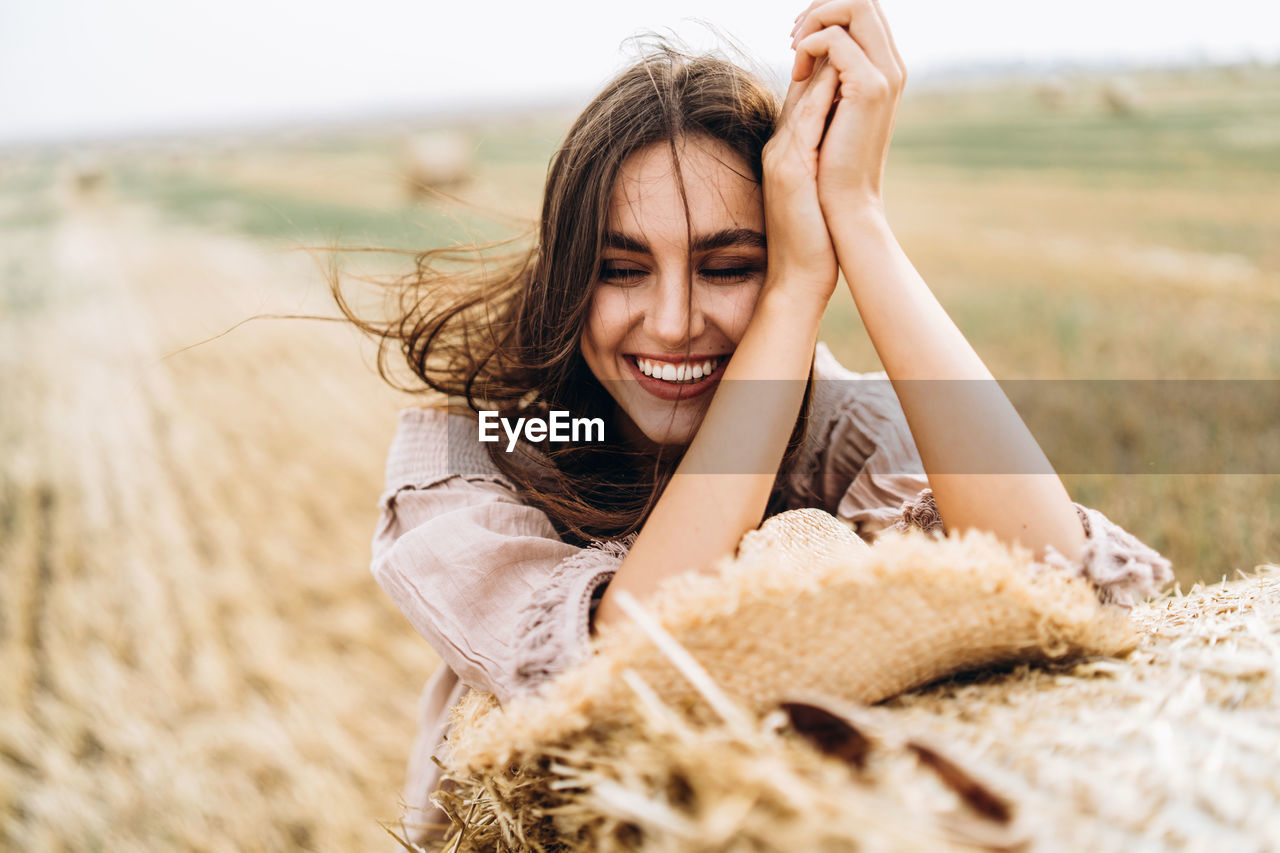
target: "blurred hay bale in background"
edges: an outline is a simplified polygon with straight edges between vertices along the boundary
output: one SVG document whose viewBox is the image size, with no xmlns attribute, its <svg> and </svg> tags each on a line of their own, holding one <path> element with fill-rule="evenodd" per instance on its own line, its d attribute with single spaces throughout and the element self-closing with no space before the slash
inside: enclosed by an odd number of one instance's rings
<svg viewBox="0 0 1280 853">
<path fill-rule="evenodd" d="M 83 196 L 90 197 L 100 191 L 106 180 L 106 172 L 100 165 L 89 163 L 81 163 L 73 167 L 72 182 L 74 191 Z"/>
<path fill-rule="evenodd" d="M 1131 79 L 1123 77 L 1118 77 L 1107 80 L 1101 91 L 1102 102 L 1110 115 L 1117 117 L 1128 117 L 1136 114 L 1143 109 L 1143 95 L 1136 82 Z"/>
<path fill-rule="evenodd" d="M 1069 102 L 1071 93 L 1069 85 L 1065 79 L 1055 76 L 1042 81 L 1034 87 L 1034 94 L 1037 102 L 1047 111 L 1054 112 L 1062 110 Z"/>
<path fill-rule="evenodd" d="M 432 196 L 432 191 L 452 192 L 462 188 L 475 178 L 475 143 L 468 135 L 460 131 L 439 130 L 406 136 L 400 141 L 404 176 L 411 198 L 416 199 Z"/>
</svg>

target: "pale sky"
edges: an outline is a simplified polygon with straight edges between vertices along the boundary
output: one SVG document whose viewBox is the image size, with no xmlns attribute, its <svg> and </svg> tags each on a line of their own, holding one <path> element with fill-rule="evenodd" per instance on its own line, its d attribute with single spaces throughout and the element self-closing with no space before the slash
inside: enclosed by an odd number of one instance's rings
<svg viewBox="0 0 1280 853">
<path fill-rule="evenodd" d="M 457 106 L 544 100 L 589 93 L 622 65 L 622 42 L 639 31 L 674 29 L 683 34 L 699 34 L 690 19 L 704 19 L 740 41 L 753 56 L 768 64 L 789 63 L 789 29 L 802 4 L 735 0 L 572 0 L 568 2 L 453 0 L 293 0 L 0 0 L 0 142 L 186 130 L 394 113 Z M 881 0 L 904 59 L 914 73 L 953 63 L 1062 60 L 1147 62 L 1198 57 L 1280 61 L 1280 3 L 1251 0 L 1085 0 L 1051 3 L 1038 0 Z"/>
</svg>

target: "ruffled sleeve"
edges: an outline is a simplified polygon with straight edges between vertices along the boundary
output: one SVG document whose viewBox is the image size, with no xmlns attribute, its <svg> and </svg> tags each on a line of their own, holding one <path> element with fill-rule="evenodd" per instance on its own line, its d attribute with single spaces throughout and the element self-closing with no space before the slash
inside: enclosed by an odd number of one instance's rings
<svg viewBox="0 0 1280 853">
<path fill-rule="evenodd" d="M 1087 579 L 1094 585 L 1101 601 L 1128 608 L 1156 594 L 1174 578 L 1170 561 L 1105 516 L 1100 511 L 1075 504 L 1086 535 L 1086 543 L 1078 560 L 1069 560 L 1050 546 L 1043 561 L 1050 566 Z"/>
<path fill-rule="evenodd" d="M 563 671 L 587 645 L 590 628 L 601 594 L 628 551 L 632 536 L 627 542 L 597 542 L 562 561 L 558 564 L 549 582 L 532 596 L 520 615 L 517 626 L 516 678 L 525 686 L 536 686 Z"/>
<path fill-rule="evenodd" d="M 579 659 L 588 650 L 593 602 L 625 557 L 626 545 L 599 543 L 585 549 L 561 541 L 546 514 L 520 501 L 513 487 L 481 453 L 466 449 L 477 446 L 464 418 L 436 410 L 405 411 L 388 463 L 387 487 L 380 502 L 381 515 L 373 543 L 372 573 L 403 614 L 467 686 L 494 694 L 500 702 L 533 689 Z"/>
<path fill-rule="evenodd" d="M 1174 578 L 1170 561 L 1142 542 L 1097 510 L 1076 503 L 1075 507 L 1086 537 L 1085 545 L 1078 559 L 1071 561 L 1050 545 L 1043 559 L 1045 565 L 1073 576 L 1087 579 L 1097 591 L 1100 601 L 1128 608 L 1157 593 Z M 903 503 L 895 529 L 901 531 L 916 529 L 945 533 L 945 527 L 939 514 L 931 490 L 926 490 L 914 499 Z"/>
</svg>

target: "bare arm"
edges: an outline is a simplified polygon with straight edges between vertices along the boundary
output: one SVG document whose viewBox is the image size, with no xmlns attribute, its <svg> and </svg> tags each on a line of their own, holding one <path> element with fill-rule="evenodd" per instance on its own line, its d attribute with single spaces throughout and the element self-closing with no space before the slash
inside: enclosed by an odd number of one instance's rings
<svg viewBox="0 0 1280 853">
<path fill-rule="evenodd" d="M 807 77 L 815 59 L 825 59 L 840 70 L 840 95 L 819 155 L 819 197 L 836 253 L 862 319 L 902 405 L 943 519 L 950 529 L 981 528 L 1038 552 L 1051 545 L 1069 559 L 1077 558 L 1086 537 L 1061 480 L 990 373 L 903 252 L 885 220 L 881 191 L 882 169 L 906 73 L 876 0 L 834 0 L 814 3 L 796 28 L 797 61 L 793 77 Z"/>
<path fill-rule="evenodd" d="M 940 513 L 949 529 L 979 528 L 992 531 L 1005 542 L 1017 542 L 1039 553 L 1049 544 L 1073 560 L 1084 545 L 1084 533 L 1066 489 L 1019 416 L 980 359 L 906 257 L 878 210 L 845 212 L 829 220 L 837 252 L 865 327 L 892 381 L 918 449 Z M 1008 470 L 1016 473 L 977 473 Z"/>
</svg>

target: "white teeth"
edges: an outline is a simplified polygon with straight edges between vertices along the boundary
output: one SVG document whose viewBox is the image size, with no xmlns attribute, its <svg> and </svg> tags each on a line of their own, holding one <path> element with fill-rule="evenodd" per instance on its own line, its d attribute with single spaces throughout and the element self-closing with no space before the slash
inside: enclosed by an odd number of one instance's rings
<svg viewBox="0 0 1280 853">
<path fill-rule="evenodd" d="M 708 359 L 700 363 L 687 363 L 675 364 L 664 362 L 651 361 L 640 357 L 636 357 L 636 364 L 644 375 L 670 382 L 689 382 L 696 381 L 714 372 L 720 360 L 719 358 Z"/>
</svg>

